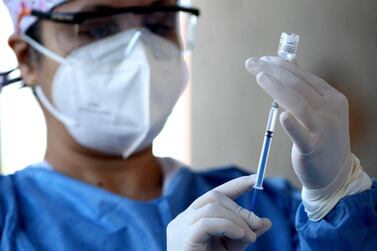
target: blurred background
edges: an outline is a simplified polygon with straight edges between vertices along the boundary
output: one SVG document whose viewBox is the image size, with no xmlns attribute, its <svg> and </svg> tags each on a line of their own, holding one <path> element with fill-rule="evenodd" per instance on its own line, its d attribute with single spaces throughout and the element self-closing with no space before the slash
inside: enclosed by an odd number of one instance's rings
<svg viewBox="0 0 377 251">
<path fill-rule="evenodd" d="M 239 0 L 235 1 L 223 0 L 193 0 L 193 4 L 202 10 L 202 15 L 199 20 L 196 48 L 192 59 L 192 83 L 181 100 L 164 131 L 155 142 L 154 153 L 160 156 L 172 156 L 200 170 L 232 164 L 236 164 L 249 171 L 256 171 L 271 99 L 257 85 L 255 79 L 244 69 L 244 61 L 251 56 L 275 55 L 281 31 L 301 34 L 301 38 L 297 59 L 303 68 L 320 76 L 346 95 L 350 103 L 351 131 L 352 151 L 359 157 L 364 168 L 372 176 L 377 178 L 377 0 L 371 0 L 315 0 Z M 3 173 L 11 173 L 32 163 L 42 160 L 45 146 L 45 128 L 40 109 L 28 89 L 9 88 L 1 93 L 0 125 L 1 135 L 1 169 Z M 283 176 L 298 184 L 291 167 L 290 159 L 291 143 L 279 124 L 273 140 L 269 165 L 267 171 L 267 176 Z M 6 40 L 13 31 L 9 18 L 0 0 L 0 72 L 17 66 Z"/>
<path fill-rule="evenodd" d="M 244 62 L 250 56 L 272 55 L 276 53 L 280 35 L 282 31 L 301 34 L 297 60 L 303 68 L 320 76 L 346 95 L 350 103 L 352 151 L 360 158 L 363 166 L 371 176 L 377 177 L 377 0 L 356 1 L 352 0 L 286 0 L 282 1 L 274 0 L 193 0 L 194 4 L 202 9 L 202 15 L 199 22 L 199 33 L 193 59 L 192 100 L 192 164 L 196 167 L 203 167 L 223 165 L 227 163 L 234 163 L 240 165 L 247 170 L 256 170 L 257 166 L 271 99 L 258 87 L 254 78 L 245 71 Z M 287 177 L 298 184 L 291 167 L 290 159 L 291 143 L 278 123 L 272 145 L 267 175 Z"/>
</svg>

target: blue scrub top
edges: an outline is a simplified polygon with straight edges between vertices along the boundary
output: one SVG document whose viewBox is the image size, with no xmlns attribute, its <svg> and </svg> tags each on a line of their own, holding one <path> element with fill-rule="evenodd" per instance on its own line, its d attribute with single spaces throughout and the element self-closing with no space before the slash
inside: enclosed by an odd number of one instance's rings
<svg viewBox="0 0 377 251">
<path fill-rule="evenodd" d="M 166 250 L 166 228 L 169 222 L 188 207 L 200 195 L 229 180 L 247 174 L 233 166 L 213 171 L 195 173 L 186 168 L 180 169 L 167 188 L 163 196 L 154 200 L 143 202 L 128 199 L 71 178 L 57 172 L 33 166 L 11 175 L 0 177 L 0 251 L 14 250 L 31 251 L 65 251 L 69 250 L 92 251 L 137 250 Z M 257 215 L 271 219 L 273 224 L 271 230 L 258 239 L 256 243 L 250 245 L 247 250 L 377 250 L 377 182 L 374 180 L 372 189 L 355 195 L 343 198 L 331 212 L 322 220 L 318 222 L 309 221 L 300 200 L 300 193 L 284 179 L 277 178 L 264 181 L 264 189 L 258 200 Z M 242 207 L 251 208 L 251 191 L 236 200 Z"/>
</svg>

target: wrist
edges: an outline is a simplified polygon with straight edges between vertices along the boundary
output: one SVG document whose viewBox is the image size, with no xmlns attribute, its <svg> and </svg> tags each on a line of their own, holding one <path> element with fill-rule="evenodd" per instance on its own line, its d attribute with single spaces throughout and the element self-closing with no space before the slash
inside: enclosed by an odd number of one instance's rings
<svg viewBox="0 0 377 251">
<path fill-rule="evenodd" d="M 318 221 L 325 217 L 336 205 L 343 197 L 365 191 L 371 187 L 371 181 L 368 175 L 363 171 L 358 158 L 349 152 L 341 170 L 336 177 L 327 187 L 319 189 L 310 189 L 303 187 L 302 192 L 302 198 L 304 207 L 309 219 L 313 221 Z"/>
</svg>

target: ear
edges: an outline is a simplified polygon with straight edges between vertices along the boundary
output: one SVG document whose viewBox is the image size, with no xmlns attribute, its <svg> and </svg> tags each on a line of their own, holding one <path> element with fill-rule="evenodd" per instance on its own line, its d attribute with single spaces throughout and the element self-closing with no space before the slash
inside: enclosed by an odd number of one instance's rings
<svg viewBox="0 0 377 251">
<path fill-rule="evenodd" d="M 18 35 L 14 34 L 9 38 L 8 43 L 13 50 L 17 58 L 22 78 L 26 85 L 31 86 L 37 85 L 38 67 L 37 68 L 38 59 L 36 54 L 28 44 Z"/>
</svg>

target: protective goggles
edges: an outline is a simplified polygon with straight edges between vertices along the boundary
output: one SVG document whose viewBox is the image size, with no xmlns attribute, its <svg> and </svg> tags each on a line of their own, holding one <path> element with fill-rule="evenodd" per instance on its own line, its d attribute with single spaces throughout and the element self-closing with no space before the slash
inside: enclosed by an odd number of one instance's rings
<svg viewBox="0 0 377 251">
<path fill-rule="evenodd" d="M 20 83 L 22 80 L 22 79 L 18 70 L 16 69 L 11 70 L 6 72 L 0 72 L 0 92 L 3 87 L 16 83 Z M 21 83 L 20 87 L 24 87 L 24 85 L 25 84 Z"/>
<path fill-rule="evenodd" d="M 23 11 L 19 19 L 19 23 L 24 16 L 30 15 L 36 17 L 41 20 L 47 20 L 56 23 L 55 34 L 60 49 L 67 54 L 78 48 L 124 31 L 131 29 L 145 29 L 151 32 L 175 43 L 180 47 L 182 51 L 192 51 L 194 46 L 197 23 L 197 19 L 200 14 L 199 9 L 186 7 L 178 5 L 153 5 L 149 6 L 141 6 L 117 8 L 107 8 L 96 11 L 72 13 L 52 11 L 47 13 L 32 9 Z"/>
<path fill-rule="evenodd" d="M 78 48 L 131 29 L 144 29 L 172 42 L 178 46 L 185 53 L 192 51 L 194 47 L 197 23 L 197 19 L 200 14 L 200 9 L 177 5 L 151 5 L 149 6 L 140 6 L 117 8 L 106 8 L 93 11 L 73 13 L 52 11 L 50 12 L 43 12 L 32 9 L 23 9 L 18 19 L 19 24 L 25 16 L 32 16 L 36 17 L 40 20 L 46 20 L 54 22 L 54 36 L 60 49 L 67 55 Z M 7 85 L 20 81 L 20 77 L 11 77 L 14 72 L 14 70 L 8 72 L 0 73 L 0 88 Z"/>
</svg>

